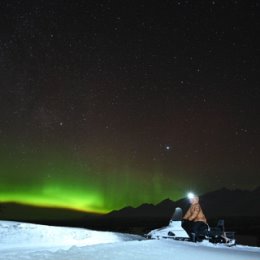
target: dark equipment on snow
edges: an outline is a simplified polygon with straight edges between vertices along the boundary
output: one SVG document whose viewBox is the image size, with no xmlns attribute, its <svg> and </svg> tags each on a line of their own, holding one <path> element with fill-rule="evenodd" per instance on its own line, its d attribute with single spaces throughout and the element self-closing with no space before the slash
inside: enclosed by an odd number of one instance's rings
<svg viewBox="0 0 260 260">
<path fill-rule="evenodd" d="M 208 229 L 210 230 L 208 231 L 206 231 L 205 236 L 209 238 L 209 242 L 214 243 L 227 243 L 231 241 L 234 241 L 235 244 L 235 238 L 234 236 L 235 232 L 226 232 L 225 229 L 224 224 L 224 220 L 222 219 L 221 218 L 218 222 L 216 227 Z"/>
</svg>

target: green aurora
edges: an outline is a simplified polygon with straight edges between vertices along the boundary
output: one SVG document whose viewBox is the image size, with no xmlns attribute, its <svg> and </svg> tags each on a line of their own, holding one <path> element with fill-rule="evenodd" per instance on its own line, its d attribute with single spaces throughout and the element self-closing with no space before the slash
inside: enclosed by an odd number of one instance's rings
<svg viewBox="0 0 260 260">
<path fill-rule="evenodd" d="M 12 153 L 2 150 L 0 171 L 1 175 L 0 190 L 0 202 L 14 202 L 38 206 L 57 207 L 74 209 L 82 211 L 98 213 L 106 213 L 112 210 L 121 208 L 125 206 L 137 206 L 145 202 L 152 203 L 157 203 L 166 198 L 170 197 L 174 199 L 180 197 L 184 193 L 177 187 L 180 187 L 180 183 L 171 180 L 161 174 L 159 168 L 152 171 L 136 169 L 120 165 L 114 166 L 99 162 L 89 164 L 85 161 L 74 160 L 60 153 L 41 153 L 29 152 L 23 152 L 13 149 Z"/>
</svg>

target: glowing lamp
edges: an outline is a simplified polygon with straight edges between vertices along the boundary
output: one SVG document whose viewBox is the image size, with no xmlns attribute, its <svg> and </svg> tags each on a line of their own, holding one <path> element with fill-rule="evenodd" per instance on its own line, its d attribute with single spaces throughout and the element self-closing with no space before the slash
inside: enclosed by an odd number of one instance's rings
<svg viewBox="0 0 260 260">
<path fill-rule="evenodd" d="M 190 192 L 187 194 L 188 199 L 190 199 L 190 200 L 194 198 L 195 197 L 194 193 Z"/>
</svg>

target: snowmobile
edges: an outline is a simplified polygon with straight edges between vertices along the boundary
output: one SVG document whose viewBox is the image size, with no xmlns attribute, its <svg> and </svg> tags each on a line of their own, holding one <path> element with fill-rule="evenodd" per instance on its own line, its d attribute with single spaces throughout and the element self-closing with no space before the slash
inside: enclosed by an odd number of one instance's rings
<svg viewBox="0 0 260 260">
<path fill-rule="evenodd" d="M 201 242 L 205 240 L 209 241 L 210 243 L 217 244 L 223 244 L 230 247 L 236 245 L 236 241 L 234 236 L 234 232 L 226 232 L 224 226 L 224 220 L 220 219 L 215 227 L 209 227 L 209 226 L 205 229 L 200 231 L 196 238 L 190 238 L 186 232 L 182 227 L 182 208 L 176 208 L 174 213 L 170 221 L 168 226 L 153 230 L 149 232 L 146 236 L 149 239 L 172 239 L 180 241 L 186 241 Z"/>
</svg>

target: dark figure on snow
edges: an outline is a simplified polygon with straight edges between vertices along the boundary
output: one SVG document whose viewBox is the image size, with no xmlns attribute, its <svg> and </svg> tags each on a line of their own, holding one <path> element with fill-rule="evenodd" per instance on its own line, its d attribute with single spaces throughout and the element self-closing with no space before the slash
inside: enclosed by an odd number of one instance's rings
<svg viewBox="0 0 260 260">
<path fill-rule="evenodd" d="M 192 241 L 197 242 L 195 241 L 199 241 L 203 238 L 203 234 L 208 228 L 207 221 L 199 203 L 199 197 L 194 195 L 193 194 L 190 198 L 191 207 L 190 205 L 190 207 L 184 216 L 182 222 L 182 226 L 183 228 L 187 233 Z"/>
</svg>

